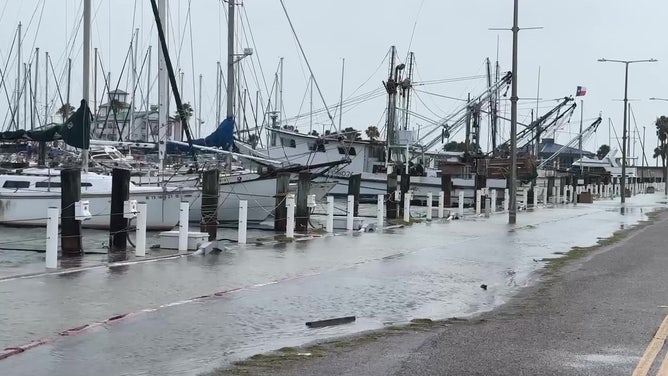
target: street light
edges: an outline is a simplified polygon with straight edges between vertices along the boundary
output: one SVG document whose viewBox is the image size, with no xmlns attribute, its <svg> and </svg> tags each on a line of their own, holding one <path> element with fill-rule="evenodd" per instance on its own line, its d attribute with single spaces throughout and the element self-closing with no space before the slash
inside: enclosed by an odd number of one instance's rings
<svg viewBox="0 0 668 376">
<path fill-rule="evenodd" d="M 626 151 L 627 124 L 628 88 L 628 70 L 629 64 L 647 62 L 655 62 L 659 61 L 655 59 L 633 60 L 617 60 L 601 58 L 597 60 L 600 62 L 604 62 L 623 63 L 625 66 L 625 81 L 624 98 L 623 125 L 622 148 L 622 173 L 620 185 L 621 197 L 621 203 L 624 204 L 626 195 Z"/>
</svg>

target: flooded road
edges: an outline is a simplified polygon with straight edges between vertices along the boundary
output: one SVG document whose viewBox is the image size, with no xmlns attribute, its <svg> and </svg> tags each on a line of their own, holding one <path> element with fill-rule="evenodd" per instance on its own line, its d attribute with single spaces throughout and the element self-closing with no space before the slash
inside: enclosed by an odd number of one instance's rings
<svg viewBox="0 0 668 376">
<path fill-rule="evenodd" d="M 544 265 L 540 260 L 576 246 L 587 246 L 643 219 L 650 210 L 664 206 L 665 196 L 644 195 L 631 198 L 624 215 L 620 214 L 618 202 L 600 201 L 592 205 L 565 206 L 518 213 L 518 226 L 508 227 L 506 214 L 495 214 L 489 219 L 471 216 L 461 220 L 421 223 L 408 227 L 381 232 L 336 235 L 285 244 L 231 245 L 219 254 L 186 257 L 107 268 L 98 268 L 67 274 L 0 280 L 0 299 L 5 303 L 0 311 L 0 347 L 5 348 L 45 337 L 49 343 L 0 361 L 0 375 L 77 375 L 104 374 L 143 375 L 152 374 L 171 375 L 198 374 L 260 352 L 409 321 L 414 318 L 441 319 L 489 310 L 508 300 L 518 289 L 533 282 L 534 272 Z M 31 257 L 43 263 L 43 254 L 0 254 L 12 267 L 0 263 L 0 278 L 19 271 L 43 269 Z M 358 316 L 356 323 L 332 328 L 307 329 L 305 321 L 352 315 Z M 95 324 L 81 333 L 63 337 L 57 333 L 86 324 Z M 91 265 L 107 256 L 92 255 L 83 259 Z M 111 316 L 132 313 L 120 320 L 107 321 Z M 375 208 L 371 205 L 363 210 L 374 214 Z M 254 232 L 249 238 L 268 235 Z M 489 286 L 486 292 L 479 287 L 483 283 Z"/>
</svg>

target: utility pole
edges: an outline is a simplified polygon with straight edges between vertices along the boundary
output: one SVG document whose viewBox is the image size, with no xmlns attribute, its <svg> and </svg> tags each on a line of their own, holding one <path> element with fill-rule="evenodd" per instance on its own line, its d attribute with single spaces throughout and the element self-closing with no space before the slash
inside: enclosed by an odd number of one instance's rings
<svg viewBox="0 0 668 376">
<path fill-rule="evenodd" d="M 516 224 L 517 207 L 516 203 L 517 181 L 517 107 L 518 96 L 517 91 L 517 82 L 518 76 L 517 72 L 518 62 L 518 34 L 519 30 L 518 23 L 518 0 L 514 0 L 513 23 L 512 31 L 513 35 L 512 69 L 511 98 L 511 143 L 510 147 L 511 161 L 511 167 L 509 197 L 509 224 Z"/>
</svg>

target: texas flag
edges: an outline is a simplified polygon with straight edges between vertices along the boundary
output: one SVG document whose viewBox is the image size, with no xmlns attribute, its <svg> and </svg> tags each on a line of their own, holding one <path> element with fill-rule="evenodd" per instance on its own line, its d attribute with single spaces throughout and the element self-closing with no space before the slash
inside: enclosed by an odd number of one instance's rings
<svg viewBox="0 0 668 376">
<path fill-rule="evenodd" d="M 584 96 L 586 93 L 586 87 L 582 86 L 577 86 L 576 95 L 576 97 L 580 96 Z"/>
</svg>

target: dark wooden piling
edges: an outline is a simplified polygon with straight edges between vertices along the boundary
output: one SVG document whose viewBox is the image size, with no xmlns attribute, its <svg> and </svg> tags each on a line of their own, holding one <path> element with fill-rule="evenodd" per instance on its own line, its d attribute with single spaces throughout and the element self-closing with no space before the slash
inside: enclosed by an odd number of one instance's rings
<svg viewBox="0 0 668 376">
<path fill-rule="evenodd" d="M 474 203 L 474 208 L 477 203 L 476 201 L 478 196 L 475 193 L 479 190 L 488 187 L 486 186 L 487 180 L 487 176 L 485 175 L 480 174 L 476 174 L 475 178 L 475 182 Z M 485 206 L 486 200 L 486 196 L 482 195 L 480 196 L 481 204 L 480 202 L 480 207 L 486 209 Z"/>
<path fill-rule="evenodd" d="M 386 204 L 386 213 L 387 219 L 397 219 L 397 203 L 395 197 L 395 193 L 397 189 L 397 173 L 392 173 L 387 175 L 387 183 Z"/>
<path fill-rule="evenodd" d="M 451 207 L 452 184 L 452 176 L 448 174 L 443 174 L 445 175 L 441 175 L 441 189 L 444 193 L 444 207 L 448 208 Z"/>
<path fill-rule="evenodd" d="M 128 219 L 124 217 L 124 204 L 129 198 L 130 170 L 117 168 L 113 168 L 112 173 L 111 212 L 110 221 L 109 259 L 112 261 L 120 261 L 126 259 L 127 237 Z"/>
<path fill-rule="evenodd" d="M 308 228 L 309 219 L 308 196 L 310 192 L 311 174 L 310 172 L 300 172 L 298 176 L 296 202 L 295 219 L 296 223 L 295 226 L 295 230 L 299 232 L 307 232 Z"/>
<path fill-rule="evenodd" d="M 553 192 L 555 184 L 555 177 L 553 176 L 547 178 L 547 197 L 549 203 L 550 200 L 553 196 Z M 547 205 L 547 202 L 543 204 Z"/>
<path fill-rule="evenodd" d="M 217 239 L 219 190 L 220 176 L 220 171 L 217 169 L 204 171 L 202 178 L 202 195 L 201 214 L 200 231 L 208 233 L 208 240 L 213 241 Z"/>
<path fill-rule="evenodd" d="M 274 230 L 277 231 L 282 231 L 282 232 L 286 230 L 286 223 L 287 211 L 286 204 L 285 200 L 289 190 L 290 173 L 278 173 L 276 183 L 275 207 L 274 216 Z"/>
<path fill-rule="evenodd" d="M 359 206 L 360 196 L 361 184 L 361 180 L 362 174 L 354 174 L 350 176 L 348 186 L 348 195 L 354 195 L 354 216 L 359 216 Z"/>
<path fill-rule="evenodd" d="M 38 166 L 43 167 L 47 166 L 46 165 L 46 142 L 44 141 L 40 141 L 38 145 Z"/>
<path fill-rule="evenodd" d="M 83 251 L 81 233 L 81 222 L 75 219 L 75 203 L 81 200 L 81 169 L 64 169 L 60 171 L 61 185 L 61 248 L 63 257 L 76 256 L 74 257 L 83 255 Z"/>
<path fill-rule="evenodd" d="M 405 197 L 407 193 L 410 189 L 410 175 L 405 173 L 401 174 L 400 188 L 401 196 L 399 206 L 399 215 L 400 217 L 404 215 L 404 207 Z"/>
</svg>

